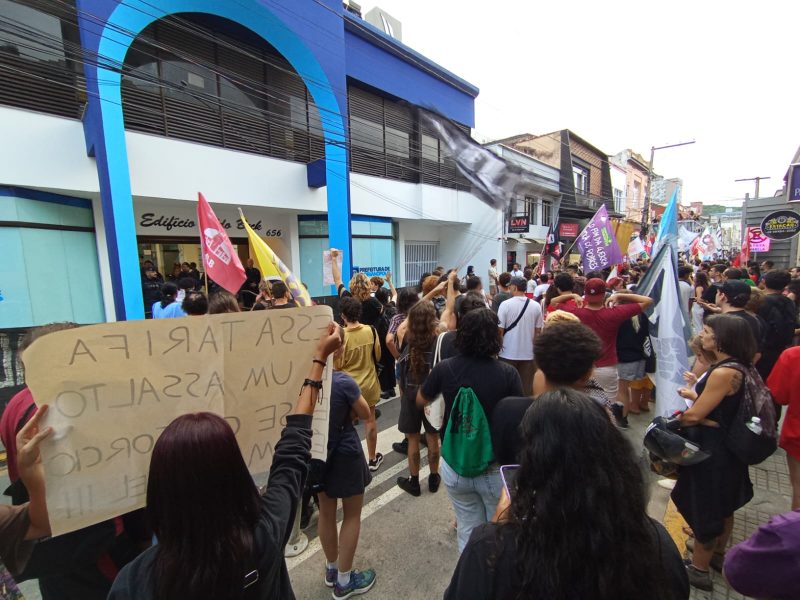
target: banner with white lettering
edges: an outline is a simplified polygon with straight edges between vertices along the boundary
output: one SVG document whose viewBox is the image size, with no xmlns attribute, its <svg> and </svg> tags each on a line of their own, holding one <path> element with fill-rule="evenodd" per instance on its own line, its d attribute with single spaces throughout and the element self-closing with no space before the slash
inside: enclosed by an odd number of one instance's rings
<svg viewBox="0 0 800 600">
<path fill-rule="evenodd" d="M 51 406 L 44 425 L 54 426 L 55 434 L 41 445 L 52 534 L 59 535 L 144 507 L 151 451 L 160 433 L 177 415 L 208 410 L 224 417 L 234 429 L 247 466 L 253 474 L 269 471 L 273 450 L 307 373 L 321 331 L 332 321 L 332 311 L 327 305 L 278 311 L 262 311 L 170 319 L 121 322 L 83 327 L 50 334 L 34 342 L 24 355 L 27 382 L 37 403 Z M 312 456 L 323 459 L 326 455 L 331 372 L 330 361 L 324 375 L 324 385 L 313 421 Z"/>
</svg>

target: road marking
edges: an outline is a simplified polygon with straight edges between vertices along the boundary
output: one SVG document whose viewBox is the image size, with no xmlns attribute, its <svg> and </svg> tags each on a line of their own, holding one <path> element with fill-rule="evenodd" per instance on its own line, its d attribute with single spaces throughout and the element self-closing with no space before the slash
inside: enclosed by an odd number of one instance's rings
<svg viewBox="0 0 800 600">
<path fill-rule="evenodd" d="M 393 500 L 406 493 L 400 488 L 395 486 L 390 489 L 373 500 L 363 507 L 361 515 L 361 523 L 377 511 L 385 506 Z M 300 555 L 286 560 L 287 569 L 291 571 L 321 550 L 322 546 L 318 536 L 309 543 L 306 550 Z M 427 465 L 420 469 L 419 477 L 421 483 L 428 477 L 430 470 Z M 341 520 L 337 520 L 337 525 L 341 523 Z"/>
<path fill-rule="evenodd" d="M 378 437 L 376 451 L 384 455 L 385 456 L 392 452 L 392 442 L 399 441 L 404 438 L 404 434 L 400 433 L 397 425 L 394 425 L 379 432 Z M 368 456 L 366 440 L 362 440 L 362 446 L 365 456 Z"/>
</svg>

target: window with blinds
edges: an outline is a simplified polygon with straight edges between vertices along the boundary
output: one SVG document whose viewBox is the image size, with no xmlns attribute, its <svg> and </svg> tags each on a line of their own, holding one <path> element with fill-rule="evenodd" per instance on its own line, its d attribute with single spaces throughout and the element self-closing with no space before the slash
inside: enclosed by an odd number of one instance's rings
<svg viewBox="0 0 800 600">
<path fill-rule="evenodd" d="M 86 98 L 82 66 L 78 52 L 79 40 L 74 0 L 68 0 L 56 2 L 41 0 L 0 0 L 0 83 L 0 104 L 4 104 L 66 117 L 78 118 Z"/>
<path fill-rule="evenodd" d="M 285 59 L 267 43 L 235 23 L 208 16 L 165 18 L 150 25 L 135 41 L 126 57 L 122 87 L 125 128 L 185 140 L 306 163 L 324 157 L 324 146 L 319 113 L 302 79 Z"/>
</svg>

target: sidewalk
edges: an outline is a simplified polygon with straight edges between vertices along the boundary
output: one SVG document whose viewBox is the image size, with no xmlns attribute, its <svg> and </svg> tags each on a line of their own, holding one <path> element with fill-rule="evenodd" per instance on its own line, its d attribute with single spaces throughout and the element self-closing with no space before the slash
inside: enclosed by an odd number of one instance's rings
<svg viewBox="0 0 800 600">
<path fill-rule="evenodd" d="M 750 468 L 750 475 L 754 488 L 754 497 L 747 505 L 735 513 L 731 545 L 735 545 L 751 536 L 759 525 L 766 523 L 774 514 L 790 511 L 791 489 L 784 451 L 779 448 L 774 455 L 759 465 Z M 714 589 L 712 593 L 702 591 L 692 588 L 691 600 L 741 600 L 745 597 L 729 588 L 723 576 L 712 570 Z M 665 525 L 680 549 L 685 550 L 685 540 L 687 536 L 680 529 L 685 523 L 670 501 L 664 519 Z"/>
</svg>

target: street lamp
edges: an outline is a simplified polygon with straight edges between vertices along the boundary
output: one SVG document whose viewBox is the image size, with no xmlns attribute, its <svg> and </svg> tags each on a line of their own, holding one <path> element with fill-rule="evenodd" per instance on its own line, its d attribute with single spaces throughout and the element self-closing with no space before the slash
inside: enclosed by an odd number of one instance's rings
<svg viewBox="0 0 800 600">
<path fill-rule="evenodd" d="M 646 190 L 644 206 L 642 212 L 642 218 L 640 230 L 640 236 L 643 240 L 647 234 L 649 223 L 649 215 L 651 199 L 650 197 L 652 176 L 653 176 L 653 169 L 652 171 L 655 150 L 658 150 L 694 144 L 695 140 L 684 142 L 656 147 L 655 146 L 651 147 L 651 152 L 648 167 L 648 178 Z"/>
</svg>

